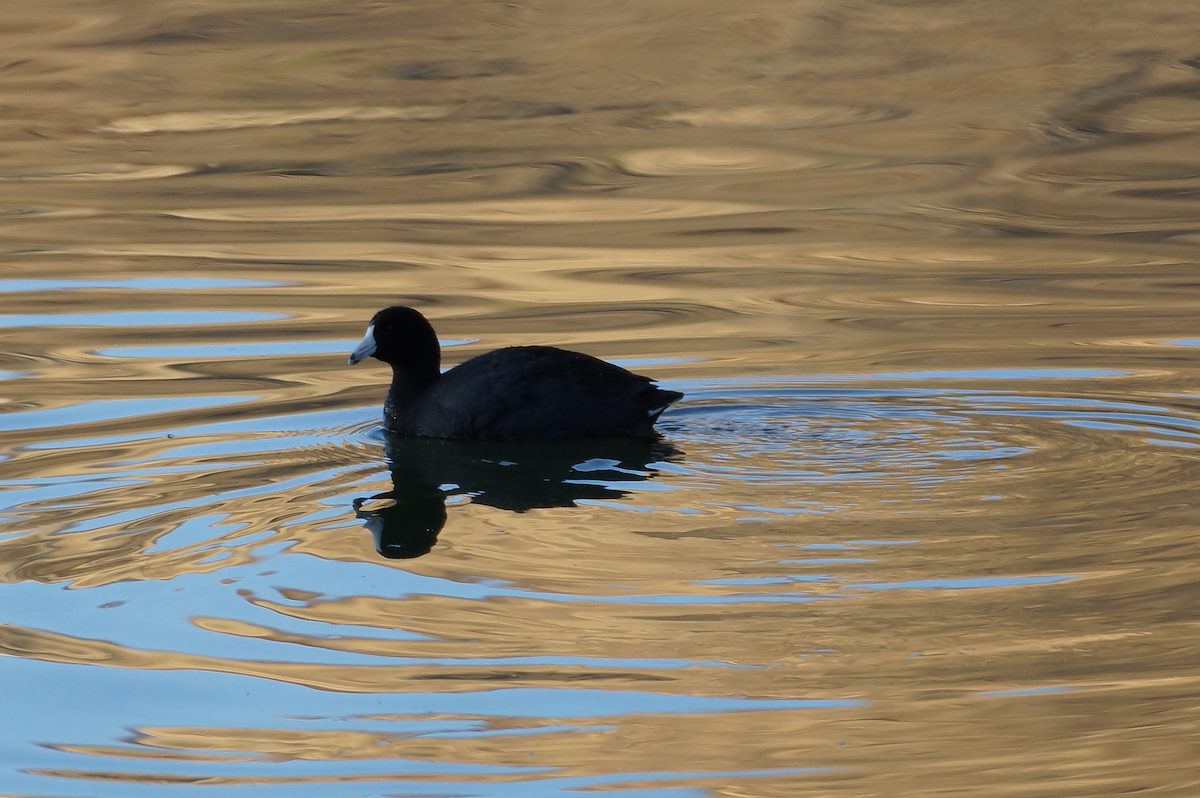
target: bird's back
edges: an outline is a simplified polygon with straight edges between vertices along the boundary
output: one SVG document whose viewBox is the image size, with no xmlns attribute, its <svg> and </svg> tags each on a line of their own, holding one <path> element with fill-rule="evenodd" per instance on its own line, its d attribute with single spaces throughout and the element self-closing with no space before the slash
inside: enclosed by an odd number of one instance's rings
<svg viewBox="0 0 1200 798">
<path fill-rule="evenodd" d="M 521 346 L 495 350 L 470 360 L 442 374 L 426 392 L 405 406 L 399 397 L 390 397 L 388 425 L 400 433 L 433 437 L 502 440 L 556 440 L 653 434 L 653 423 L 666 407 L 683 396 L 677 392 L 660 389 L 650 379 L 586 354 L 542 346 Z"/>
</svg>

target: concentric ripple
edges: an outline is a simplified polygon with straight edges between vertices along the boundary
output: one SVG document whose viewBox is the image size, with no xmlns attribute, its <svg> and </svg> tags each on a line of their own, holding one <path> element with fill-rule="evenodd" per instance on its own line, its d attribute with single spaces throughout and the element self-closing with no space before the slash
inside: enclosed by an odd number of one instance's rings
<svg viewBox="0 0 1200 798">
<path fill-rule="evenodd" d="M 831 513 L 888 503 L 939 502 L 947 513 L 979 508 L 978 498 L 1023 492 L 1034 482 L 1041 491 L 1060 483 L 1083 493 L 1120 479 L 1124 501 L 1153 494 L 1179 476 L 1178 450 L 1200 448 L 1200 414 L 1187 405 L 1143 403 L 1065 394 L 1036 395 L 1010 390 L 984 392 L 958 387 L 885 387 L 896 375 L 866 375 L 853 387 L 816 387 L 828 377 L 761 383 L 749 379 L 677 384 L 690 400 L 662 424 L 668 439 L 688 453 L 686 458 L 667 467 L 673 478 L 686 485 L 706 486 L 719 495 L 754 491 L 753 508 L 770 514 Z M 926 383 L 1000 377 L 1003 372 L 949 372 L 926 376 Z"/>
</svg>

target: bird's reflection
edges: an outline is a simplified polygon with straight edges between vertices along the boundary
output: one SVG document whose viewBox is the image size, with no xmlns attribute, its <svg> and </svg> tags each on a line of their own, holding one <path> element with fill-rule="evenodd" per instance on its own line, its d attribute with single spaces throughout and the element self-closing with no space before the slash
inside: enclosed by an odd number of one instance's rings
<svg viewBox="0 0 1200 798">
<path fill-rule="evenodd" d="M 466 494 L 475 502 L 518 513 L 537 508 L 573 506 L 579 499 L 613 499 L 628 495 L 627 484 L 654 478 L 658 473 L 653 464 L 679 458 L 683 453 L 661 439 L 610 439 L 560 443 L 507 443 L 400 438 L 388 437 L 386 451 L 393 486 L 391 491 L 353 500 L 355 513 L 372 532 L 378 552 L 388 558 L 414 558 L 430 552 L 447 518 L 445 500 L 449 496 Z"/>
</svg>

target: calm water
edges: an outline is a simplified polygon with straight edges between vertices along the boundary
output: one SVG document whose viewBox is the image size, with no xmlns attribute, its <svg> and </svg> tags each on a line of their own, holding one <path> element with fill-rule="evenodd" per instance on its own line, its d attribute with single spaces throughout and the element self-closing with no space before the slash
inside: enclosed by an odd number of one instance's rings
<svg viewBox="0 0 1200 798">
<path fill-rule="evenodd" d="M 929 795 L 1064 796 L 1200 794 L 1200 571 L 1196 570 L 1200 461 L 1200 66 L 1193 3 L 673 2 L 595 4 L 306 2 L 47 2 L 8 10 L 0 27 L 0 380 L 0 794 L 16 796 L 612 796 L 654 798 Z M 449 364 L 501 345 L 551 342 L 606 357 L 686 392 L 653 444 L 501 448 L 384 439 L 378 420 L 387 372 L 377 363 L 347 369 L 344 357 L 377 307 L 415 304 L 436 322 Z"/>
</svg>

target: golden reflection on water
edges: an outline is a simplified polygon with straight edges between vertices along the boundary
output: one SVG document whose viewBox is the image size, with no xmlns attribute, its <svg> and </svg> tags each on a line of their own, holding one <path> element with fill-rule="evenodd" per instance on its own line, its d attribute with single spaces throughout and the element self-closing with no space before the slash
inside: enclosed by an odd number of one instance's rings
<svg viewBox="0 0 1200 798">
<path fill-rule="evenodd" d="M 507 4 L 47 4 L 11 13 L 0 28 L 6 113 L 0 123 L 0 459 L 0 655 L 8 730 L 0 740 L 0 793 L 124 796 L 204 784 L 211 793 L 252 785 L 256 794 L 555 795 L 701 796 L 1194 794 L 1197 582 L 1192 565 L 1200 437 L 1196 345 L 1200 77 L 1189 7 L 1176 3 L 1060 5 L 997 3 Z M 344 368 L 345 353 L 378 307 L 413 303 L 435 320 L 448 364 L 505 344 L 560 344 L 618 361 L 688 394 L 662 421 L 667 450 L 608 450 L 547 462 L 391 446 L 377 432 L 384 371 Z M 375 550 L 415 522 L 426 556 L 387 560 Z"/>
</svg>

